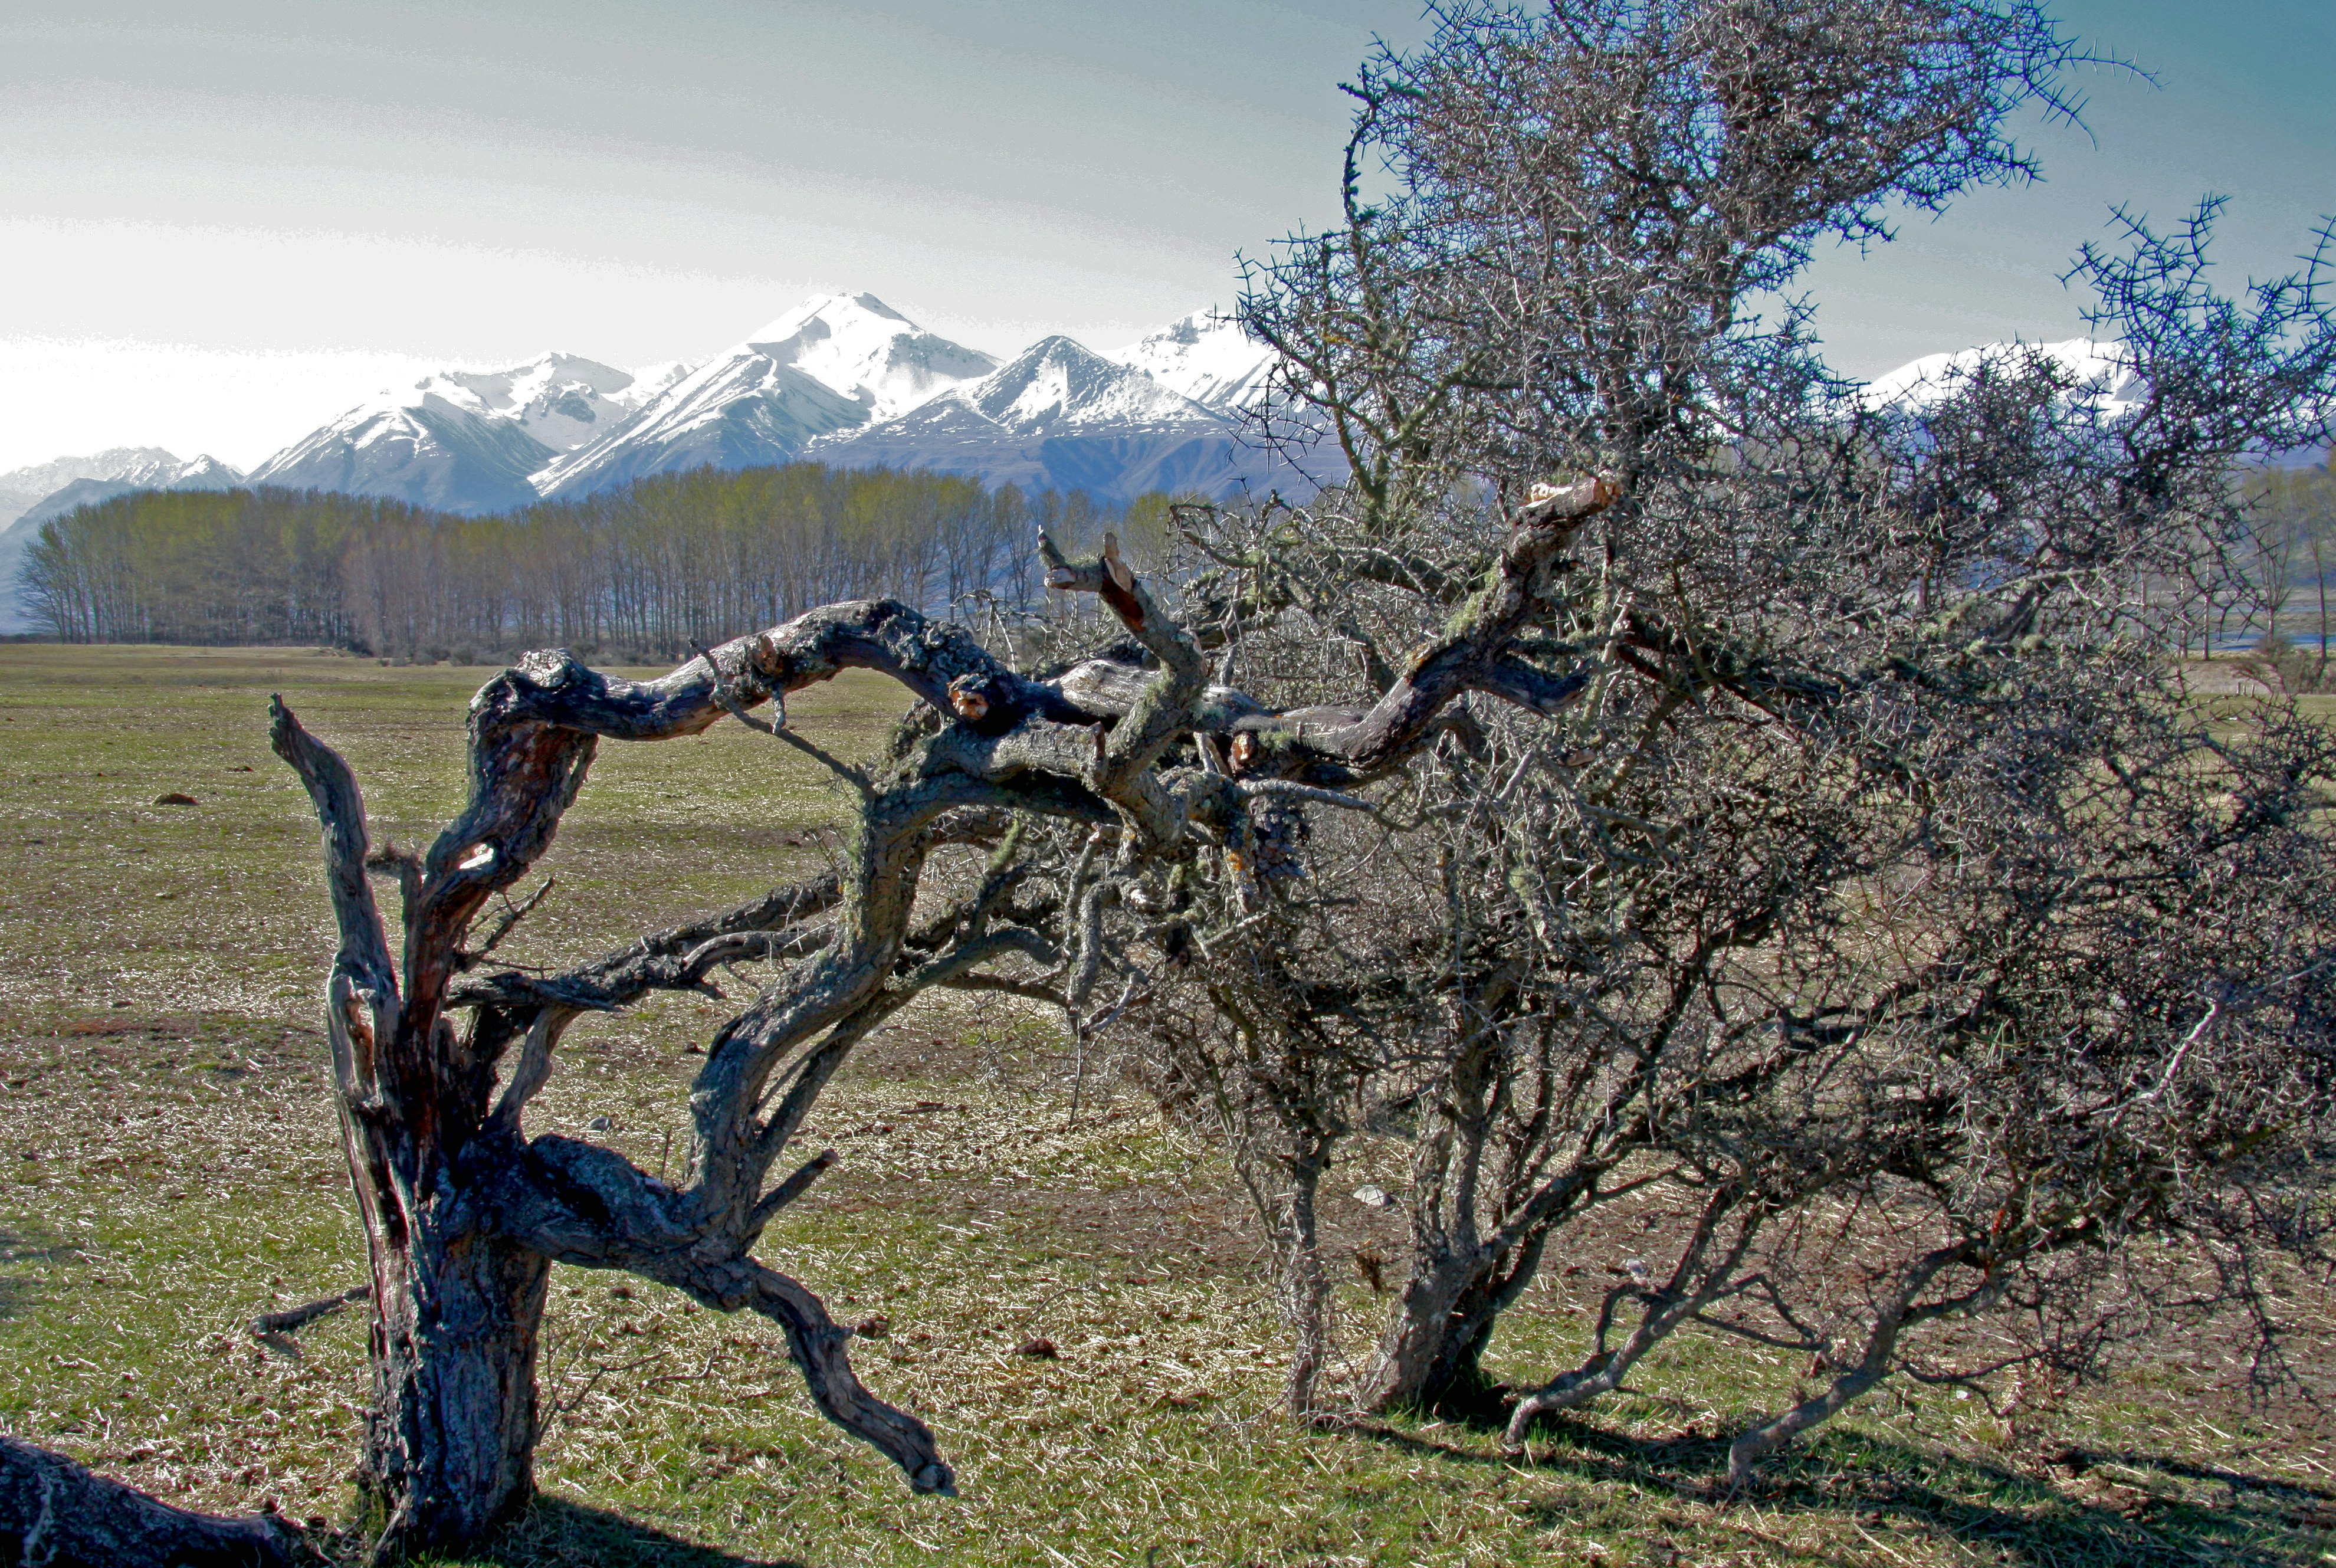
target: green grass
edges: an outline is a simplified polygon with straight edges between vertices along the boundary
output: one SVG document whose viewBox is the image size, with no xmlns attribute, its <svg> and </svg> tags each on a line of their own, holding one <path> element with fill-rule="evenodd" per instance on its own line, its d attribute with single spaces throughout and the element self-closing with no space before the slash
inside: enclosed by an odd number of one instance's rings
<svg viewBox="0 0 2336 1568">
<path fill-rule="evenodd" d="M 959 1500 L 925 1499 L 813 1413 L 774 1333 L 635 1281 L 560 1269 L 547 1326 L 544 1503 L 476 1562 L 504 1563 L 1808 1563 L 2077 1565 L 2336 1562 L 2336 1476 L 2310 1412 L 2246 1403 L 2223 1351 L 2186 1343 L 2082 1396 L 2024 1390 L 2004 1416 L 1937 1390 L 1884 1390 L 1780 1466 L 1757 1498 L 1720 1497 L 1724 1431 L 1792 1396 L 1795 1368 L 1774 1356 L 1689 1338 L 1665 1348 L 1621 1396 L 1507 1460 L 1484 1429 L 1421 1420 L 1343 1434 L 1299 1432 L 1276 1413 L 1284 1350 L 1252 1227 L 1218 1154 L 1122 1092 L 1070 1128 L 1059 1044 L 1045 1018 L 960 1003 L 922 1005 L 865 1048 L 813 1118 L 842 1163 L 763 1247 L 850 1320 L 891 1320 L 855 1351 L 866 1381 L 932 1420 L 962 1480 Z M 311 1325 L 288 1358 L 249 1338 L 252 1315 L 346 1286 L 363 1274 L 314 1018 L 332 935 L 307 798 L 265 749 L 265 695 L 276 689 L 356 767 L 382 837 L 422 845 L 459 803 L 462 706 L 486 670 L 404 667 L 298 650 L 73 649 L 0 647 L 0 1425 L 188 1505 L 352 1522 L 352 1466 L 365 1388 L 362 1308 Z M 559 884 L 510 956 L 559 962 L 792 878 L 816 864 L 841 803 L 803 758 L 728 724 L 698 742 L 606 749 L 544 869 Z M 685 1086 L 718 1008 L 692 996 L 577 1028 L 530 1125 L 602 1137 L 654 1167 L 682 1137 Z M 1553 1262 L 1501 1333 L 1495 1369 L 1522 1382 L 1574 1355 L 1634 1216 L 1624 1213 Z M 831 750 L 864 753 L 903 699 L 871 677 L 805 693 L 790 714 Z M 1342 1347 L 1358 1362 L 1385 1309 L 1355 1278 L 1341 1295 Z M 1335 1200 L 1333 1245 L 1398 1247 L 1387 1216 Z M 1034 1335 L 1061 1348 L 1051 1362 L 1016 1353 Z M 1339 1172 L 1337 1192 L 1384 1172 Z"/>
</svg>

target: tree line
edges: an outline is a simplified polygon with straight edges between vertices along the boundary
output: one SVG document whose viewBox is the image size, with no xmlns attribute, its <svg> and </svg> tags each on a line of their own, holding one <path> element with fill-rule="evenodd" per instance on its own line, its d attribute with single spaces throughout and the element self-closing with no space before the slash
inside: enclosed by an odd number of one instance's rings
<svg viewBox="0 0 2336 1568">
<path fill-rule="evenodd" d="M 2331 636 L 2336 629 L 2336 603 L 2331 603 L 2331 577 L 2336 574 L 2336 465 L 2293 471 L 2267 471 L 2250 476 L 2245 487 L 2250 504 L 2250 574 L 2258 590 L 2263 628 L 2250 659 L 2259 676 L 2287 692 L 2324 692 L 2331 687 Z"/>
<path fill-rule="evenodd" d="M 36 625 L 64 641 L 332 645 L 385 657 L 469 662 L 527 648 L 562 646 L 601 657 L 674 657 L 744 627 L 777 624 L 821 603 L 881 596 L 935 609 L 984 595 L 1023 605 L 1040 594 L 1027 541 L 1037 527 L 1080 540 L 1111 528 L 1142 540 L 1164 532 L 1167 499 L 1154 495 L 1113 509 L 1082 493 L 1035 492 L 931 472 L 839 470 L 810 463 L 658 475 L 600 495 L 467 518 L 380 498 L 273 489 L 140 492 L 80 509 L 46 524 L 28 552 L 21 587 Z"/>
</svg>

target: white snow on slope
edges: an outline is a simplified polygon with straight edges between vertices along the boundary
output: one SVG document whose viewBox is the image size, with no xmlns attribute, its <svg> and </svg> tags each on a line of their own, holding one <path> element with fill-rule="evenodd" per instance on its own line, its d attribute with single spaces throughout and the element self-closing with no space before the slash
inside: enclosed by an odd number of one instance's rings
<svg viewBox="0 0 2336 1568">
<path fill-rule="evenodd" d="M 948 391 L 933 402 L 956 404 L 1007 430 L 1022 433 L 1121 425 L 1209 427 L 1222 424 L 1224 416 L 1165 385 L 1141 369 L 1117 363 L 1064 336 L 1044 338 L 983 379 Z"/>
<path fill-rule="evenodd" d="M 621 392 L 611 394 L 609 400 L 630 414 L 665 392 L 698 368 L 701 361 L 672 359 L 638 367 L 631 372 L 632 384 Z"/>
<path fill-rule="evenodd" d="M 648 474 L 700 466 L 734 467 L 793 460 L 821 437 L 891 418 L 950 387 L 995 369 L 994 357 L 933 335 L 869 293 L 814 296 L 647 398 L 631 417 L 594 442 L 547 464 L 532 480 L 545 495 L 585 493 Z"/>
<path fill-rule="evenodd" d="M 971 475 L 991 485 L 1011 483 L 1026 490 L 1081 491 L 1103 500 L 1126 501 L 1153 491 L 1221 496 L 1278 487 L 1297 493 L 1319 482 L 1279 455 L 1251 445 L 1237 417 L 1185 397 L 1136 368 L 1113 361 L 1065 336 L 1044 338 L 988 375 L 949 389 L 888 421 L 838 433 L 813 444 L 808 456 L 846 467 L 881 466 Z"/>
<path fill-rule="evenodd" d="M 0 474 L 0 528 L 4 528 L 75 482 L 102 482 L 119 485 L 122 490 L 143 488 L 228 488 L 243 481 L 242 473 L 207 453 L 184 462 L 160 447 L 122 447 L 83 456 L 64 457 Z"/>
<path fill-rule="evenodd" d="M 831 431 L 864 423 L 865 413 L 857 404 L 795 368 L 744 346 L 688 372 L 593 442 L 559 457 L 530 475 L 530 483 L 543 496 L 587 493 L 654 473 L 700 466 L 739 466 L 754 460 L 752 450 L 764 450 L 760 461 L 780 463 L 797 454 L 809 441 Z"/>
<path fill-rule="evenodd" d="M 1275 358 L 1272 349 L 1247 336 L 1237 322 L 1207 309 L 1192 313 L 1134 344 L 1105 354 L 1105 358 L 1144 372 L 1164 386 L 1201 404 L 1225 412 L 1237 412 L 1261 398 Z"/>
<path fill-rule="evenodd" d="M 445 370 L 369 400 L 271 456 L 252 472 L 256 482 L 387 496 L 425 506 L 473 512 L 525 504 L 536 495 L 527 477 L 566 452 L 591 444 L 630 418 L 642 392 L 635 374 L 569 354 L 549 352 L 516 366 L 492 371 Z M 678 373 L 678 365 L 652 367 L 660 383 Z"/>
<path fill-rule="evenodd" d="M 2117 419 L 2136 406 L 2146 394 L 2121 344 L 2078 338 L 2039 345 L 2006 341 L 1921 357 L 1876 378 L 1864 388 L 1861 402 L 1870 410 L 1892 409 L 1917 414 L 1954 394 L 1969 378 L 1988 365 L 2009 367 L 2030 351 L 2066 371 L 2073 378 L 2075 392 L 2092 400 L 2104 418 Z"/>
<path fill-rule="evenodd" d="M 869 293 L 813 297 L 751 335 L 743 346 L 779 364 L 788 365 L 863 406 L 871 421 L 888 419 L 948 387 L 988 373 L 999 364 L 995 357 L 930 334 Z"/>
<path fill-rule="evenodd" d="M 251 473 L 253 483 L 387 497 L 426 507 L 475 514 L 525 504 L 535 498 L 527 477 L 553 455 L 550 448 L 530 435 L 520 418 L 474 412 L 438 390 L 414 392 L 361 405 L 273 456 Z"/>
<path fill-rule="evenodd" d="M 0 633 L 18 633 L 34 629 L 19 599 L 17 582 L 25 557 L 43 522 L 77 508 L 141 489 L 228 489 L 244 482 L 238 471 L 207 454 L 183 462 L 163 448 L 118 448 L 85 456 L 67 457 L 0 474 Z"/>
<path fill-rule="evenodd" d="M 569 451 L 598 437 L 628 415 L 637 404 L 626 397 L 637 383 L 633 374 L 572 355 L 550 351 L 517 367 L 488 372 L 444 371 L 423 379 L 396 399 L 398 406 L 421 406 L 431 397 L 476 417 L 505 420 L 518 424 L 530 436 L 555 451 Z"/>
</svg>

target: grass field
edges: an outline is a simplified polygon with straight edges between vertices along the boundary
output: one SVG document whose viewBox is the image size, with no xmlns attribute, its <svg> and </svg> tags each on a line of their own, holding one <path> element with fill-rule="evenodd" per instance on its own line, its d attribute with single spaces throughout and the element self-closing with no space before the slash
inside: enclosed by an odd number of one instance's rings
<svg viewBox="0 0 2336 1568">
<path fill-rule="evenodd" d="M 2326 1425 L 2308 1410 L 2247 1402 L 2226 1354 L 2178 1344 L 2094 1390 L 2013 1390 L 2001 1414 L 1937 1390 L 1885 1389 L 1773 1471 L 1758 1497 L 1722 1498 L 1723 1433 L 1791 1397 L 1794 1369 L 1773 1358 L 1682 1339 L 1652 1360 L 1640 1385 L 1508 1460 L 1487 1431 L 1424 1421 L 1341 1434 L 1299 1434 L 1276 1414 L 1282 1351 L 1252 1229 L 1219 1157 L 1123 1092 L 1070 1125 L 1059 1041 L 1040 1018 L 929 1004 L 864 1049 L 814 1119 L 843 1161 L 762 1248 L 850 1320 L 881 1315 L 891 1331 L 857 1346 L 864 1379 L 932 1421 L 961 1477 L 959 1500 L 925 1499 L 813 1413 L 773 1331 L 608 1276 L 560 1269 L 547 1331 L 544 1503 L 480 1561 L 501 1563 L 1644 1564 L 2336 1563 L 2336 1486 Z M 368 793 L 376 838 L 423 845 L 459 803 L 462 706 L 487 670 L 395 667 L 324 652 L 0 646 L 0 1426 L 187 1505 L 346 1521 L 365 1380 L 363 1308 L 313 1324 L 287 1356 L 248 1336 L 253 1314 L 339 1290 L 363 1276 L 314 1017 L 331 940 L 313 815 L 264 739 L 269 690 L 348 756 Z M 605 749 L 544 870 L 558 885 L 511 956 L 540 962 L 583 957 L 815 866 L 840 803 L 799 756 L 729 724 L 697 742 Z M 654 1167 L 686 1127 L 685 1089 L 715 1007 L 690 997 L 576 1028 L 530 1125 L 610 1141 Z M 1621 1242 L 1555 1261 L 1495 1345 L 1496 1370 L 1525 1382 L 1578 1349 Z M 805 732 L 847 755 L 870 745 L 903 699 L 875 678 L 842 680 L 790 704 Z M 1342 1201 L 1335 1244 L 1397 1246 L 1389 1220 Z M 1367 1347 L 1383 1307 L 1355 1278 L 1341 1304 L 1350 1355 Z M 1059 1360 L 1015 1354 L 1043 1334 Z"/>
</svg>

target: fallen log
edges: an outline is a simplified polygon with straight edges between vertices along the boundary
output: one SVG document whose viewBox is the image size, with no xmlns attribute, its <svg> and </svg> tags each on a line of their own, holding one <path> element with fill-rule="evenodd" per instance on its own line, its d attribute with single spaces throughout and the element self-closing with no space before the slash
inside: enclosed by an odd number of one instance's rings
<svg viewBox="0 0 2336 1568">
<path fill-rule="evenodd" d="M 17 1439 L 0 1435 L 0 1560 L 26 1568 L 302 1568 L 325 1562 L 291 1524 L 266 1513 L 229 1518 L 180 1510 L 92 1471 L 69 1458 Z"/>
</svg>

